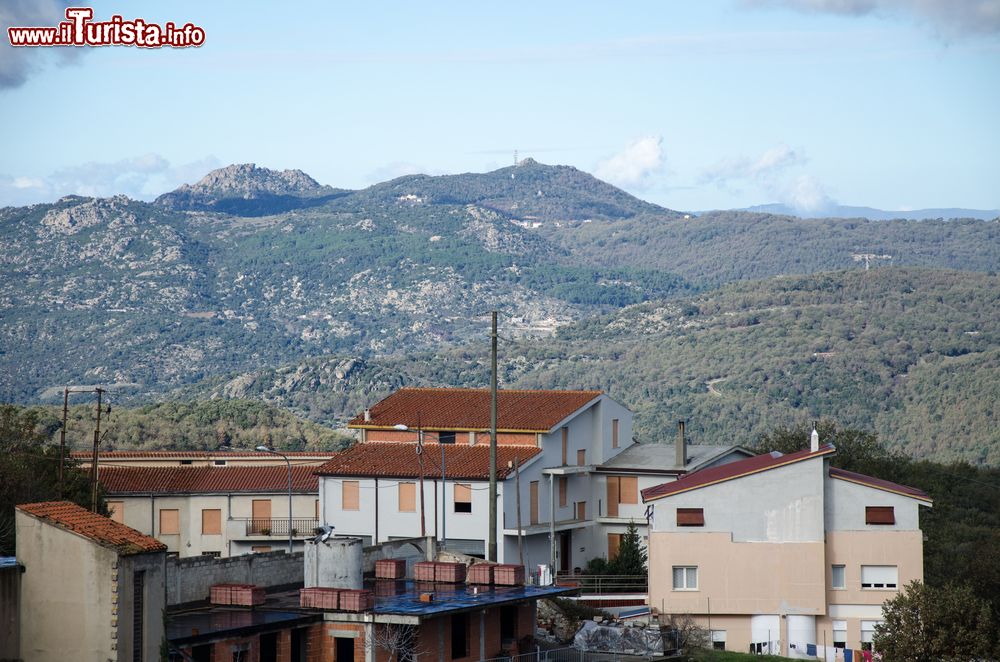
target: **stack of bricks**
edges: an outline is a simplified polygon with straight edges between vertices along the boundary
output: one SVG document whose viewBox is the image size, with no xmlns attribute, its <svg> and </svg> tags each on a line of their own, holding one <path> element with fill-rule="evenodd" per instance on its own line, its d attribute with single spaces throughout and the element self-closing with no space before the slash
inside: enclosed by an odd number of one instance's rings
<svg viewBox="0 0 1000 662">
<path fill-rule="evenodd" d="M 435 581 L 435 569 L 436 563 L 431 561 L 427 561 L 423 562 L 418 562 L 414 564 L 414 579 L 419 582 L 431 582 Z"/>
<path fill-rule="evenodd" d="M 372 592 L 368 590 L 350 589 L 341 589 L 339 593 L 339 609 L 343 611 L 350 611 L 357 612 L 371 610 L 374 606 L 374 596 Z"/>
<path fill-rule="evenodd" d="M 210 603 L 218 605 L 254 606 L 265 604 L 265 593 L 263 588 L 248 584 L 219 584 L 211 586 L 210 593 Z"/>
<path fill-rule="evenodd" d="M 324 587 L 310 587 L 300 589 L 300 606 L 306 608 L 313 608 L 335 610 L 339 608 L 339 601 L 340 589 Z"/>
<path fill-rule="evenodd" d="M 464 563 L 444 562 L 435 562 L 435 574 L 434 578 L 436 582 L 449 583 L 457 583 L 464 582 L 466 578 L 466 567 Z"/>
<path fill-rule="evenodd" d="M 494 579 L 494 564 L 486 563 L 477 563 L 469 566 L 467 576 L 467 583 L 474 584 L 481 584 L 488 585 L 493 583 Z"/>
<path fill-rule="evenodd" d="M 494 581 L 495 585 L 515 586 L 524 584 L 524 567 L 516 564 L 499 564 L 494 567 Z"/>
<path fill-rule="evenodd" d="M 376 579 L 403 579 L 406 575 L 406 561 L 403 559 L 377 559 L 375 565 L 375 575 Z"/>
</svg>

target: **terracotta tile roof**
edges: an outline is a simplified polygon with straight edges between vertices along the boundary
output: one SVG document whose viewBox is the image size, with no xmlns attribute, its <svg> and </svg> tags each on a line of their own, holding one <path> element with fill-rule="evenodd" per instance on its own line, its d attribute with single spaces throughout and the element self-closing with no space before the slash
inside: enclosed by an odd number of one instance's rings
<svg viewBox="0 0 1000 662">
<path fill-rule="evenodd" d="M 788 454 L 773 452 L 752 457 L 716 467 L 712 467 L 691 473 L 676 481 L 662 484 L 642 490 L 643 502 L 650 501 L 699 488 L 801 461 L 834 453 L 836 448 L 827 444 L 814 453 L 807 449 Z"/>
<path fill-rule="evenodd" d="M 273 454 L 253 451 L 159 450 L 113 450 L 100 452 L 99 459 L 183 459 L 187 458 L 196 459 L 214 459 L 223 460 L 229 458 L 244 458 L 257 457 L 281 460 Z M 281 451 L 290 457 L 328 457 L 332 455 L 333 451 Z M 72 451 L 69 456 L 81 460 L 92 460 L 92 451 L 85 450 L 83 451 Z"/>
<path fill-rule="evenodd" d="M 109 495 L 137 494 L 198 494 L 239 492 L 244 493 L 287 493 L 287 467 L 278 465 L 268 466 L 231 466 L 223 467 L 207 466 L 149 467 L 102 467 L 99 472 L 99 481 Z M 298 466 L 292 465 L 292 492 L 318 494 L 318 480 L 315 474 L 316 466 Z"/>
<path fill-rule="evenodd" d="M 383 477 L 412 478 L 419 477 L 419 467 L 415 451 L 417 444 L 408 442 L 370 442 L 358 444 L 340 453 L 317 470 L 318 475 L 335 476 Z M 483 444 L 474 446 L 462 445 L 435 445 L 425 448 L 424 459 L 424 469 L 426 477 L 440 476 L 440 451 L 444 447 L 446 478 L 487 480 L 489 476 L 489 445 Z M 514 471 L 507 466 L 517 457 L 521 465 L 541 452 L 539 448 L 532 446 L 499 445 L 497 449 L 498 479 L 503 479 Z"/>
<path fill-rule="evenodd" d="M 166 551 L 166 545 L 159 541 L 136 530 L 67 501 L 59 501 L 17 505 L 17 509 L 56 526 L 69 530 L 103 545 L 115 548 L 120 554 L 127 555 L 153 552 Z"/>
<path fill-rule="evenodd" d="M 868 486 L 874 488 L 930 502 L 932 501 L 928 494 L 920 489 L 895 483 L 885 480 L 837 468 L 831 467 L 828 473 L 831 477 Z"/>
<path fill-rule="evenodd" d="M 402 388 L 370 408 L 371 420 L 366 422 L 362 414 L 351 420 L 348 427 L 388 429 L 397 424 L 403 424 L 414 429 L 420 427 L 426 430 L 487 430 L 490 424 L 490 393 L 487 389 L 432 388 Z M 568 416 L 602 395 L 602 391 L 508 390 L 498 391 L 498 429 L 502 431 L 547 432 Z"/>
</svg>

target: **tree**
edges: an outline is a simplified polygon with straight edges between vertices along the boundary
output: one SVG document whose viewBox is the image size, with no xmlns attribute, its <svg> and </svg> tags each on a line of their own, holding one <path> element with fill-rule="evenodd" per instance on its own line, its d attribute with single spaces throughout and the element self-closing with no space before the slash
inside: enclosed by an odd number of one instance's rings
<svg viewBox="0 0 1000 662">
<path fill-rule="evenodd" d="M 641 577 L 647 576 L 647 556 L 634 521 L 630 521 L 626 533 L 622 536 L 617 556 L 610 564 L 611 574 Z"/>
<path fill-rule="evenodd" d="M 411 625 L 399 624 L 376 624 L 371 631 L 371 635 L 366 641 L 366 646 L 372 649 L 385 651 L 388 657 L 386 662 L 410 662 L 416 658 L 417 654 L 427 652 L 417 650 L 419 640 L 417 628 Z"/>
<path fill-rule="evenodd" d="M 58 482 L 59 458 L 59 447 L 46 444 L 46 432 L 39 430 L 40 414 L 38 410 L 21 408 L 3 403 L 0 407 L 0 555 L 14 555 L 16 550 L 14 509 L 17 504 L 60 499 L 60 490 Z M 78 467 L 68 456 L 65 460 L 65 468 L 63 498 L 89 508 L 91 500 L 89 474 Z"/>
<path fill-rule="evenodd" d="M 959 586 L 952 584 L 941 587 L 929 586 L 914 580 L 906 586 L 903 591 L 883 605 L 884 622 L 876 627 L 872 647 L 881 654 L 886 662 L 901 660 L 920 662 L 936 660 L 994 659 L 998 651 L 992 613 L 988 603 L 976 597 L 969 585 Z"/>
</svg>

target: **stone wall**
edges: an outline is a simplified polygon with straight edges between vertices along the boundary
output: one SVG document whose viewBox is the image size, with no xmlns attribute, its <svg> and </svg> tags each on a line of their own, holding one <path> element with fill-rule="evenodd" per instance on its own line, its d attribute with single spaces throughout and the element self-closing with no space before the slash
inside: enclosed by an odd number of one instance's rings
<svg viewBox="0 0 1000 662">
<path fill-rule="evenodd" d="M 221 558 L 206 556 L 167 559 L 167 605 L 173 605 L 208 600 L 211 585 L 226 583 L 242 583 L 270 587 L 304 583 L 304 566 L 303 553 L 299 552 L 290 555 L 283 551 L 278 551 Z"/>
</svg>

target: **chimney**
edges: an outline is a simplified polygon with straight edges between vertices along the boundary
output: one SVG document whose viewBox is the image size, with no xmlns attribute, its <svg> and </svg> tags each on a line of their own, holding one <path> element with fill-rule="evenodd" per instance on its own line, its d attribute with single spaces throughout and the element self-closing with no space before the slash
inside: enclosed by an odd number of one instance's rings
<svg viewBox="0 0 1000 662">
<path fill-rule="evenodd" d="M 676 466 L 682 469 L 686 467 L 687 461 L 685 431 L 685 423 L 683 419 L 678 422 L 678 428 L 676 446 Z"/>
<path fill-rule="evenodd" d="M 817 452 L 819 449 L 819 435 L 814 421 L 813 429 L 810 438 L 810 452 Z"/>
<path fill-rule="evenodd" d="M 370 409 L 366 408 L 364 411 L 364 422 L 367 422 L 366 423 L 371 421 L 371 416 Z"/>
</svg>

